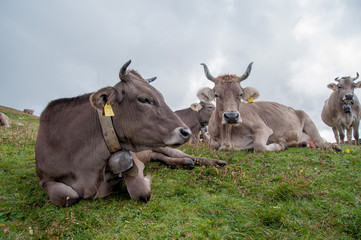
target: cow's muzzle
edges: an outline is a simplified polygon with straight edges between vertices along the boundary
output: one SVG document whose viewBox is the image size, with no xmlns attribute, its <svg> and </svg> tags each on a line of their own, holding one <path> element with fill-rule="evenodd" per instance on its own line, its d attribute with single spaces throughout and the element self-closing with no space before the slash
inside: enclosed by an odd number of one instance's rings
<svg viewBox="0 0 361 240">
<path fill-rule="evenodd" d="M 168 146 L 172 146 L 176 147 L 181 145 L 188 141 L 191 138 L 192 134 L 191 130 L 189 128 L 185 128 L 179 127 L 174 130 L 172 135 L 171 138 L 170 138 L 163 142 Z"/>
<path fill-rule="evenodd" d="M 188 141 L 190 138 L 192 134 L 191 130 L 188 128 L 182 128 L 178 131 L 180 131 L 180 134 L 182 138 L 186 141 Z"/>
<path fill-rule="evenodd" d="M 225 112 L 224 114 L 223 112 L 222 123 L 223 124 L 236 124 L 241 123 L 241 121 L 240 114 L 237 112 Z"/>
<path fill-rule="evenodd" d="M 342 100 L 347 101 L 353 101 L 354 95 L 355 94 L 349 93 L 344 95 L 344 99 Z"/>
</svg>

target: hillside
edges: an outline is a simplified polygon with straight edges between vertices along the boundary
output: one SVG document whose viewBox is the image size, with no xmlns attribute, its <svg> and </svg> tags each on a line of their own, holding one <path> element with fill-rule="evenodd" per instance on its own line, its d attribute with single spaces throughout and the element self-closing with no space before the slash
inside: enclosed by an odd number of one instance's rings
<svg viewBox="0 0 361 240">
<path fill-rule="evenodd" d="M 151 200 L 146 204 L 132 201 L 124 188 L 106 198 L 95 200 L 85 200 L 69 208 L 59 208 L 52 205 L 46 194 L 38 185 L 39 180 L 35 172 L 35 158 L 34 147 L 39 123 L 38 117 L 27 115 L 19 111 L 0 106 L 0 111 L 8 115 L 12 121 L 10 128 L 0 128 L 0 239 L 196 239 L 361 239 L 361 153 L 360 146 L 342 146 L 342 153 L 335 153 L 318 149 L 291 149 L 278 153 L 254 153 L 250 151 L 216 151 L 208 149 L 205 145 L 181 147 L 189 154 L 226 160 L 229 164 L 225 168 L 208 167 L 196 167 L 192 170 L 171 169 L 154 161 L 147 166 L 145 172 L 153 177 Z"/>
</svg>

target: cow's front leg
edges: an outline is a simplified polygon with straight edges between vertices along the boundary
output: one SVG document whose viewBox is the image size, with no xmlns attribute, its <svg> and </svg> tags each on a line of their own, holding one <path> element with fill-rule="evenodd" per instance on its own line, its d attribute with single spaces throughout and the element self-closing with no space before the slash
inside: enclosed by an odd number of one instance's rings
<svg viewBox="0 0 361 240">
<path fill-rule="evenodd" d="M 77 192 L 71 187 L 60 182 L 51 181 L 47 181 L 43 183 L 42 182 L 41 186 L 47 193 L 51 201 L 57 206 L 63 207 L 67 207 L 73 205 L 78 202 L 80 198 Z"/>
<path fill-rule="evenodd" d="M 340 143 L 343 144 L 345 144 L 344 140 L 345 136 L 345 130 L 343 128 L 339 127 L 338 126 L 337 130 L 339 134 Z"/>
<path fill-rule="evenodd" d="M 160 148 L 154 149 L 155 152 L 158 152 L 166 155 L 172 158 L 188 158 L 192 160 L 195 165 L 214 166 L 219 166 L 221 167 L 227 165 L 227 162 L 221 160 L 215 159 L 206 158 L 200 157 L 195 157 L 187 154 L 177 149 L 175 149 L 168 147 L 164 147 Z"/>
<path fill-rule="evenodd" d="M 350 127 L 351 128 L 346 128 L 347 142 L 347 144 L 352 145 L 352 128 Z"/>
<path fill-rule="evenodd" d="M 122 174 L 124 178 L 126 184 L 127 190 L 130 195 L 131 198 L 137 201 L 139 201 L 148 202 L 150 198 L 151 194 L 151 176 L 149 175 L 144 176 L 143 172 L 145 167 L 144 163 L 139 160 L 135 154 L 135 153 L 131 152 L 131 154 L 133 158 L 133 167 L 127 171 L 123 173 Z"/>
<path fill-rule="evenodd" d="M 276 152 L 284 150 L 287 148 L 286 144 L 279 142 L 281 143 L 275 143 L 267 144 L 267 142 L 269 138 L 272 134 L 273 133 L 272 129 L 271 129 L 267 127 L 263 127 L 265 128 L 260 128 L 255 131 L 254 137 L 253 148 L 255 152 L 267 152 L 271 151 L 272 152 Z"/>
<path fill-rule="evenodd" d="M 167 165 L 171 168 L 178 168 L 193 169 L 194 167 L 194 165 L 193 160 L 187 157 L 181 157 L 173 158 L 166 155 L 162 153 L 156 152 L 152 152 L 150 156 L 151 156 L 151 159 L 162 162 Z"/>
</svg>

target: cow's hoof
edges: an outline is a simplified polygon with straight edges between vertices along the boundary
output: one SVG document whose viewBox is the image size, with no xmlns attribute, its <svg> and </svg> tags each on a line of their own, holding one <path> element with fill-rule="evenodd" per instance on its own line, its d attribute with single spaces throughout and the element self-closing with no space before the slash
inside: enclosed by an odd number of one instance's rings
<svg viewBox="0 0 361 240">
<path fill-rule="evenodd" d="M 332 147 L 336 152 L 341 152 L 342 150 L 342 148 L 337 144 L 333 144 Z"/>
<path fill-rule="evenodd" d="M 286 144 L 284 143 L 280 143 L 280 144 L 282 148 L 281 150 L 287 150 L 288 148 Z"/>
<path fill-rule="evenodd" d="M 194 167 L 194 163 L 192 159 L 188 158 L 186 158 L 184 162 L 183 168 L 188 169 L 193 169 Z"/>
<path fill-rule="evenodd" d="M 179 168 L 186 169 L 190 169 L 190 170 L 194 168 L 194 163 L 192 159 L 188 158 L 185 158 L 180 161 L 177 161 L 177 163 L 173 163 L 172 165 L 168 165 L 170 168 L 175 169 Z"/>
<path fill-rule="evenodd" d="M 217 163 L 217 164 L 219 167 L 223 167 L 228 164 L 226 161 L 219 160 Z"/>
</svg>

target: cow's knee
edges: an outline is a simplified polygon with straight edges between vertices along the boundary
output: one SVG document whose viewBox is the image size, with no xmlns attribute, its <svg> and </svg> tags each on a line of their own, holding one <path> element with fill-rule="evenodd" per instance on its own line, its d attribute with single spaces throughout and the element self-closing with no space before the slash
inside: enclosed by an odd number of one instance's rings
<svg viewBox="0 0 361 240">
<path fill-rule="evenodd" d="M 137 201 L 147 202 L 150 200 L 151 192 L 151 175 L 132 177 L 124 175 L 125 180 L 127 189 L 127 190 L 131 198 Z"/>
<path fill-rule="evenodd" d="M 78 194 L 74 189 L 69 186 L 59 182 L 48 181 L 43 184 L 43 188 L 47 193 L 50 199 L 53 203 L 54 205 L 62 207 L 67 207 L 72 205 L 76 203 L 80 200 L 80 198 Z"/>
</svg>

